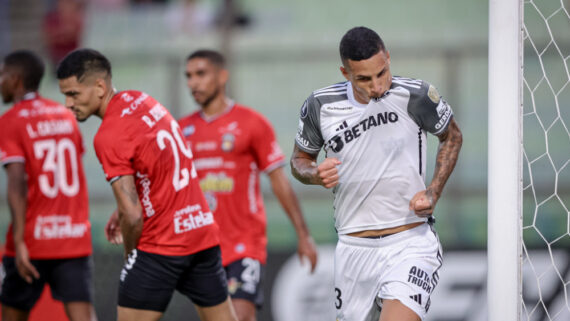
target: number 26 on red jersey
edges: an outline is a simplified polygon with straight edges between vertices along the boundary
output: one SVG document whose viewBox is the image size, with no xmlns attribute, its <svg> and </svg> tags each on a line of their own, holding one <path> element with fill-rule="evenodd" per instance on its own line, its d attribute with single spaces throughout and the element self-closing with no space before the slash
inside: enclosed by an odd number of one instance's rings
<svg viewBox="0 0 570 321">
<path fill-rule="evenodd" d="M 192 159 L 192 153 L 189 147 L 185 143 L 180 134 L 180 128 L 178 124 L 175 120 L 171 120 L 171 132 L 163 129 L 157 132 L 157 142 L 160 149 L 163 150 L 167 147 L 166 141 L 172 150 L 174 159 L 174 169 L 172 181 L 174 189 L 178 192 L 189 184 L 190 177 L 196 179 L 197 175 L 195 168 L 191 165 L 190 173 L 187 167 L 181 167 L 181 162 L 179 152 L 180 151 L 185 158 Z"/>
</svg>

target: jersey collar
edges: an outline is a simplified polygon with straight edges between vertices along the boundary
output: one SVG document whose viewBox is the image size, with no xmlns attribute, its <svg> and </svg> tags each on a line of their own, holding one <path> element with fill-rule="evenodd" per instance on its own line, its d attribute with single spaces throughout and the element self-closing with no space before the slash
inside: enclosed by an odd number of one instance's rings
<svg viewBox="0 0 570 321">
<path fill-rule="evenodd" d="M 21 102 L 22 101 L 29 100 L 33 100 L 37 98 L 39 96 L 37 92 L 29 92 L 22 96 Z"/>
<path fill-rule="evenodd" d="M 227 99 L 226 103 L 226 107 L 224 111 L 221 113 L 217 115 L 212 116 L 208 116 L 202 111 L 199 112 L 199 115 L 205 122 L 210 123 L 222 117 L 227 114 L 233 109 L 235 105 L 235 101 L 231 100 L 232 99 Z"/>
<path fill-rule="evenodd" d="M 367 104 L 363 104 L 357 101 L 354 96 L 353 87 L 352 83 L 349 81 L 347 85 L 347 94 L 349 102 L 353 105 L 359 108 L 365 108 L 369 105 Z"/>
</svg>

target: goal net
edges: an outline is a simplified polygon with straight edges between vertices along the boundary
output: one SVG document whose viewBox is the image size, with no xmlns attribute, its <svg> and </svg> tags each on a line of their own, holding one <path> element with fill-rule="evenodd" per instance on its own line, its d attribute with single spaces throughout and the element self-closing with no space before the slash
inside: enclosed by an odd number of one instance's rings
<svg viewBox="0 0 570 321">
<path fill-rule="evenodd" d="M 522 307 L 521 320 L 570 320 L 570 128 L 570 0 L 523 0 L 522 41 L 524 50 L 522 88 L 523 101 L 522 116 L 523 131 L 522 152 L 522 210 L 523 214 L 522 229 Z"/>
</svg>

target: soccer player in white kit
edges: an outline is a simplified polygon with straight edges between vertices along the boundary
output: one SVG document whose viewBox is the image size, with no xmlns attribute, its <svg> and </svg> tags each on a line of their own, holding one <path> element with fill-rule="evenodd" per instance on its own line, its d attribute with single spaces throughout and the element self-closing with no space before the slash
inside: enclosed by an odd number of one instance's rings
<svg viewBox="0 0 570 321">
<path fill-rule="evenodd" d="M 441 97 L 435 87 L 421 80 L 392 76 L 390 69 L 390 55 L 377 33 L 365 27 L 356 27 L 346 33 L 340 42 L 341 71 L 347 81 L 314 91 L 302 106 L 295 147 L 291 160 L 293 175 L 303 183 L 321 185 L 334 191 L 335 227 L 339 236 L 335 254 L 335 303 L 338 321 L 392 321 L 423 320 L 430 306 L 430 296 L 439 279 L 438 271 L 442 263 L 441 245 L 433 227 L 434 219 L 432 214 L 446 182 L 456 163 L 462 143 L 462 135 L 454 119 L 452 109 Z M 440 140 L 433 178 L 429 185 L 425 186 L 426 152 L 426 132 L 436 135 Z M 317 157 L 322 148 L 326 154 L 325 159 L 317 165 Z"/>
</svg>

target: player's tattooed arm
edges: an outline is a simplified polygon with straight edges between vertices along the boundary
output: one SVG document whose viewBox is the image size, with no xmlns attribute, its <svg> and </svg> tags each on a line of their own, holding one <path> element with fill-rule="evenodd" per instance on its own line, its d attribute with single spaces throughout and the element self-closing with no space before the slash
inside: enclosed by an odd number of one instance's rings
<svg viewBox="0 0 570 321">
<path fill-rule="evenodd" d="M 117 206 L 121 231 L 123 236 L 123 242 L 125 250 L 125 257 L 134 249 L 135 249 L 142 231 L 142 207 L 139 200 L 133 175 L 120 176 L 121 177 L 113 182 L 112 185 L 113 191 L 117 202 Z"/>
<path fill-rule="evenodd" d="M 327 188 L 331 188 L 337 185 L 339 180 L 337 165 L 342 164 L 337 158 L 327 158 L 317 165 L 316 161 L 317 161 L 318 154 L 309 154 L 299 149 L 297 145 L 295 145 L 291 160 L 291 167 L 292 175 L 301 182 L 305 184 L 321 185 Z"/>
<path fill-rule="evenodd" d="M 291 170 L 293 176 L 298 180 L 304 184 L 319 184 L 317 177 L 317 171 L 316 160 L 318 155 L 309 154 L 300 150 L 295 144 L 293 153 L 290 160 Z"/>
<path fill-rule="evenodd" d="M 410 210 L 413 210 L 418 217 L 429 217 L 433 212 L 446 182 L 454 168 L 457 161 L 462 142 L 462 134 L 455 120 L 452 118 L 447 130 L 438 137 L 440 142 L 436 159 L 436 164 L 432 181 L 426 189 L 416 193 L 410 202 Z"/>
<path fill-rule="evenodd" d="M 445 132 L 438 136 L 440 142 L 436 158 L 436 163 L 433 178 L 427 189 L 427 193 L 433 197 L 436 202 L 439 198 L 445 185 L 455 166 L 457 161 L 462 144 L 462 134 L 454 118 L 452 118 L 447 130 Z"/>
</svg>

